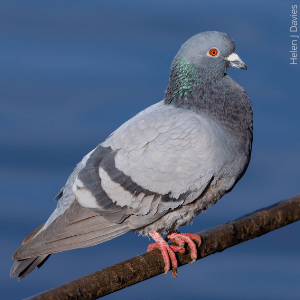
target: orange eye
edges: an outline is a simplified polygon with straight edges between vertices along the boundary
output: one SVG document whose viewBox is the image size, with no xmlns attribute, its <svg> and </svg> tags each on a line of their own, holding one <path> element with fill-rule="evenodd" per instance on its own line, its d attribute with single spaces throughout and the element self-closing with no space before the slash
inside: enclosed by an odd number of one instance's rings
<svg viewBox="0 0 300 300">
<path fill-rule="evenodd" d="M 212 56 L 216 56 L 218 54 L 218 50 L 214 48 L 213 48 L 209 50 L 209 54 Z"/>
</svg>

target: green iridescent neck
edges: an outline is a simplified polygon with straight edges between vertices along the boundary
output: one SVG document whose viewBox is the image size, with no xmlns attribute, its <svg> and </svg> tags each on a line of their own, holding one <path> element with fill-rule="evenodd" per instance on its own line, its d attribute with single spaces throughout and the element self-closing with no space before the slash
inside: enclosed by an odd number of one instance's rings
<svg viewBox="0 0 300 300">
<path fill-rule="evenodd" d="M 167 90 L 166 89 L 165 102 L 167 104 L 171 104 L 178 107 L 184 107 L 190 93 L 193 93 L 193 88 L 199 85 L 202 81 L 199 71 L 195 68 L 193 64 L 189 62 L 187 58 L 182 55 L 177 58 L 175 62 L 173 63 L 171 71 L 169 84 Z"/>
</svg>

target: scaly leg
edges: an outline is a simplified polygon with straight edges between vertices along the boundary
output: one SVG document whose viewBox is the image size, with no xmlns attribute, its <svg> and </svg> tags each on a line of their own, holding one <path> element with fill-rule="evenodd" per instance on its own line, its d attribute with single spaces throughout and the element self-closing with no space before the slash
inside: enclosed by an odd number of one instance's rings
<svg viewBox="0 0 300 300">
<path fill-rule="evenodd" d="M 184 244 L 187 243 L 191 250 L 191 256 L 192 260 L 191 263 L 197 259 L 197 249 L 194 240 L 200 247 L 201 241 L 201 237 L 197 235 L 192 234 L 178 233 L 173 233 L 168 235 L 168 239 L 177 244 L 179 246 L 170 245 L 165 241 L 157 231 L 153 231 L 148 234 L 157 242 L 148 246 L 148 252 L 156 248 L 157 248 L 161 251 L 165 265 L 165 270 L 164 275 L 170 270 L 170 260 L 172 265 L 172 274 L 174 279 L 177 275 L 178 271 L 178 265 L 175 252 L 185 253 Z"/>
<path fill-rule="evenodd" d="M 183 233 L 177 233 L 175 232 L 169 235 L 168 234 L 168 239 L 169 239 L 173 242 L 181 246 L 182 246 L 186 243 L 187 243 L 191 250 L 191 255 L 192 261 L 189 263 L 194 263 L 197 258 L 197 249 L 195 243 L 196 242 L 199 247 L 201 243 L 201 237 L 198 235 Z"/>
<path fill-rule="evenodd" d="M 185 251 L 184 247 L 170 245 L 165 241 L 157 231 L 153 231 L 148 234 L 157 242 L 148 246 L 148 251 L 150 251 L 156 248 L 158 248 L 161 252 L 165 264 L 165 268 L 164 276 L 170 269 L 170 261 L 171 259 L 172 269 L 172 274 L 174 279 L 177 275 L 178 271 L 178 265 L 177 260 L 175 254 L 175 252 L 179 252 L 184 253 Z"/>
</svg>

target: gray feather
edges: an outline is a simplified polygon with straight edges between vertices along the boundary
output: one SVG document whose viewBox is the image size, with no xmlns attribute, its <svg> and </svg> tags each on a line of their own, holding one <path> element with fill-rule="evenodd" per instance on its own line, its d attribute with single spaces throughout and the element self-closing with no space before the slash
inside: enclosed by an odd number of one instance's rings
<svg viewBox="0 0 300 300">
<path fill-rule="evenodd" d="M 31 258 L 35 258 L 36 256 L 47 255 L 52 253 L 64 251 L 72 249 L 87 247 L 93 244 L 98 244 L 111 239 L 126 232 L 131 231 L 127 224 L 114 224 L 109 222 L 98 214 L 89 209 L 83 208 L 76 200 L 74 202 L 67 211 L 50 224 L 44 231 L 42 231 L 33 239 L 19 248 L 13 255 L 13 259 L 20 260 Z"/>
<path fill-rule="evenodd" d="M 13 267 L 11 268 L 10 277 L 15 277 L 13 276 L 19 275 L 18 277 L 18 281 L 22 280 L 23 279 L 33 271 L 36 267 L 40 268 L 46 261 L 50 256 L 51 255 L 43 255 L 41 256 L 35 257 L 23 260 L 16 260 L 14 263 Z"/>
</svg>

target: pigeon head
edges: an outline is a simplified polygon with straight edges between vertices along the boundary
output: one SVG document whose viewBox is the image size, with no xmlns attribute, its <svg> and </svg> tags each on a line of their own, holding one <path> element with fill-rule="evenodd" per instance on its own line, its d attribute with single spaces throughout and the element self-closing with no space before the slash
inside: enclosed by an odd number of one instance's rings
<svg viewBox="0 0 300 300">
<path fill-rule="evenodd" d="M 209 31 L 197 34 L 184 43 L 175 57 L 172 63 L 169 84 L 166 91 L 165 100 L 165 104 L 171 104 L 177 107 L 191 109 L 200 108 L 199 100 L 195 101 L 195 97 L 202 100 L 208 95 L 217 91 L 225 90 L 225 86 L 226 70 L 232 67 L 247 69 L 246 65 L 235 52 L 235 46 L 234 42 L 227 34 L 215 31 Z M 211 102 L 212 97 L 208 98 Z"/>
<path fill-rule="evenodd" d="M 171 71 L 174 69 L 184 61 L 186 64 L 191 63 L 190 68 L 195 68 L 198 72 L 199 77 L 203 80 L 211 80 L 223 77 L 227 69 L 233 67 L 244 69 L 248 69 L 245 64 L 235 52 L 235 46 L 234 42 L 227 34 L 215 31 L 208 31 L 195 35 L 183 44 L 176 56 L 172 64 Z"/>
</svg>

